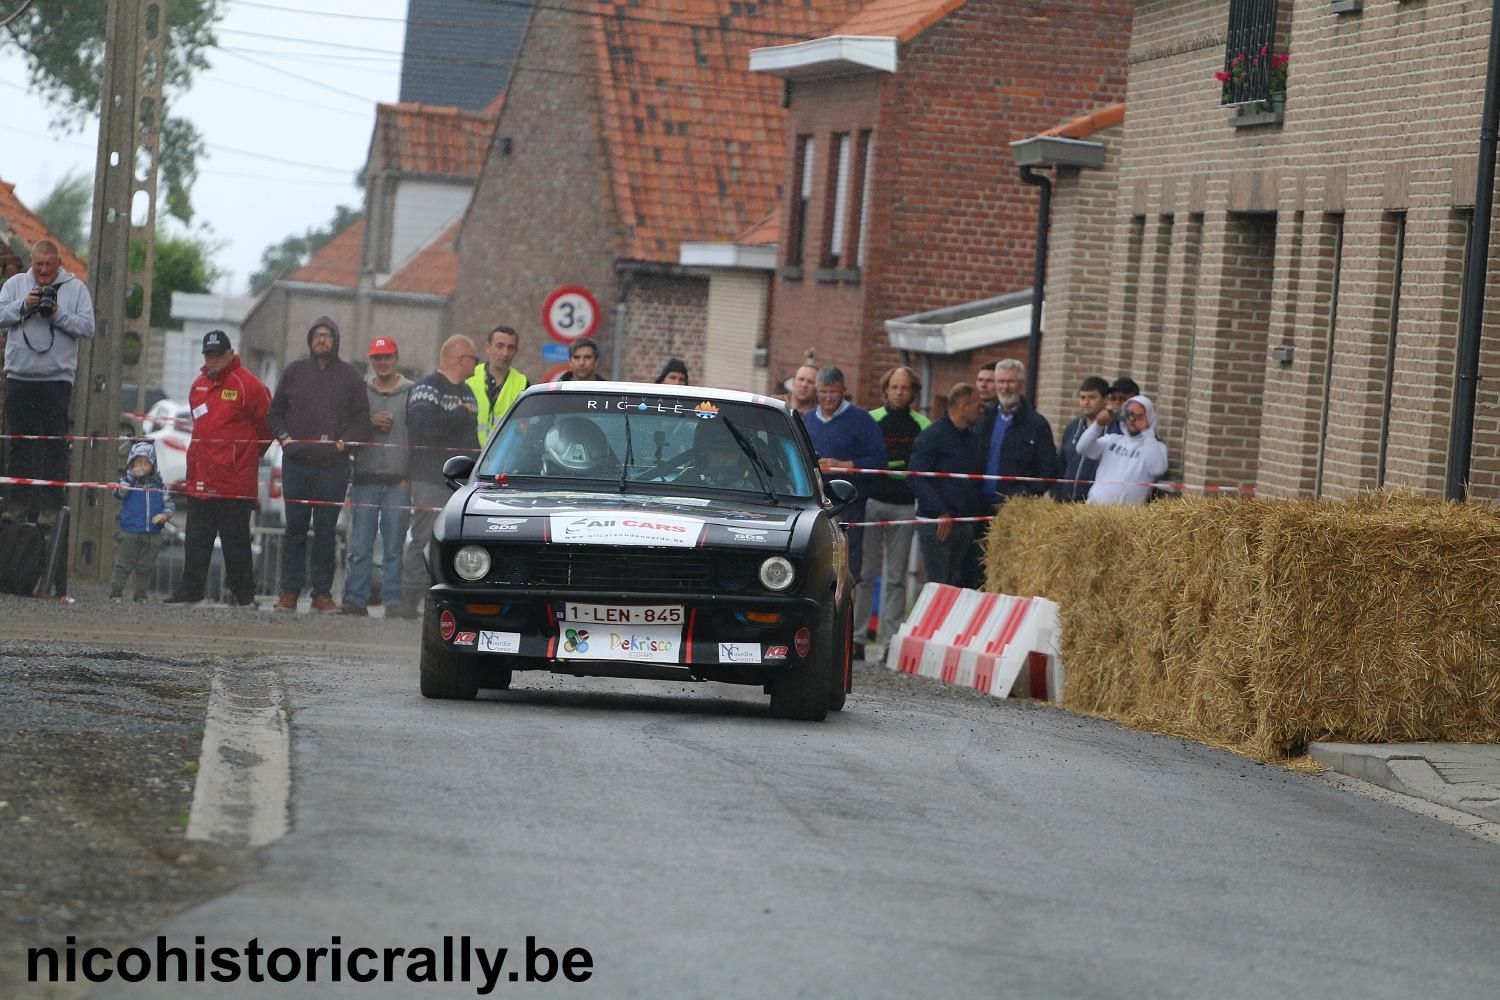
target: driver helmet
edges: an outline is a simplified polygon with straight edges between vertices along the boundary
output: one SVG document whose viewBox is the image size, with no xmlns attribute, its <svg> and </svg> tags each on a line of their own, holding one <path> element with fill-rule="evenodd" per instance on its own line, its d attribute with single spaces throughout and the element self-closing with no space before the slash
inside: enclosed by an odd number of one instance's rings
<svg viewBox="0 0 1500 1000">
<path fill-rule="evenodd" d="M 596 471 L 606 466 L 612 454 L 603 431 L 592 421 L 583 417 L 571 416 L 560 420 L 547 431 L 544 438 L 544 474 L 581 473 Z"/>
</svg>

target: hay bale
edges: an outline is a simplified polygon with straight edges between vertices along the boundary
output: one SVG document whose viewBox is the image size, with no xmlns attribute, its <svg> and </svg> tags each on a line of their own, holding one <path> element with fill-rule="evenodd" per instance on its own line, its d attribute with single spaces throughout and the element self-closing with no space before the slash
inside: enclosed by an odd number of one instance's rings
<svg viewBox="0 0 1500 1000">
<path fill-rule="evenodd" d="M 1264 604 L 1255 641 L 1259 654 L 1252 684 L 1257 711 L 1256 749 L 1265 754 L 1283 753 L 1311 741 L 1398 742 L 1417 740 L 1500 741 L 1500 518 L 1486 505 L 1446 503 L 1410 494 L 1385 493 L 1340 503 L 1306 502 L 1279 506 L 1267 521 L 1261 553 Z"/>
<path fill-rule="evenodd" d="M 986 541 L 987 583 L 995 591 L 1048 596 L 1060 604 L 1063 656 L 1069 672 L 1064 707 L 1273 759 L 1316 739 L 1500 741 L 1500 515 L 1478 504 L 1447 504 L 1410 493 L 1384 492 L 1336 502 L 1190 498 L 1132 508 L 1050 504 L 1046 500 L 1014 501 L 1003 506 Z"/>
</svg>

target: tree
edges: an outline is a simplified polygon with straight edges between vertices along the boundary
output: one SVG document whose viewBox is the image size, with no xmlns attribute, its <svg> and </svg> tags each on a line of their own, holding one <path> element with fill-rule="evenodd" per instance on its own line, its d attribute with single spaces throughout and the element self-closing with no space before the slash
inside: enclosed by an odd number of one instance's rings
<svg viewBox="0 0 1500 1000">
<path fill-rule="evenodd" d="M 359 210 L 346 205 L 339 205 L 330 223 L 323 228 L 306 230 L 302 235 L 288 236 L 278 243 L 267 247 L 263 252 L 261 266 L 250 278 L 251 294 L 258 295 L 278 279 L 304 265 L 319 251 L 361 217 Z"/>
<path fill-rule="evenodd" d="M 219 248 L 202 236 L 174 235 L 158 231 L 155 241 L 152 280 L 152 301 L 149 325 L 153 328 L 181 329 L 182 323 L 171 318 L 171 299 L 174 292 L 205 293 L 222 277 L 223 271 L 209 260 Z M 139 239 L 131 241 L 130 266 L 134 269 L 144 266 L 144 245 Z M 140 315 L 141 296 L 139 289 L 133 289 L 127 301 L 127 314 L 133 317 Z"/>
<path fill-rule="evenodd" d="M 70 171 L 56 182 L 53 188 L 33 210 L 53 236 L 81 257 L 86 257 L 88 248 L 89 211 L 92 199 L 92 181 L 88 176 Z"/>
<path fill-rule="evenodd" d="M 67 3 L 36 2 L 3 29 L 25 55 L 32 87 L 59 111 L 61 130 L 76 132 L 99 116 L 107 23 L 107 0 L 77 0 Z M 212 28 L 221 17 L 225 0 L 164 0 L 167 35 L 163 96 L 169 108 L 174 94 L 185 92 L 195 72 L 208 66 L 206 51 L 218 43 Z M 202 140 L 193 123 L 168 116 L 163 119 L 159 179 L 167 212 L 188 224 L 192 218 L 190 192 L 197 175 L 196 163 L 203 150 Z"/>
</svg>

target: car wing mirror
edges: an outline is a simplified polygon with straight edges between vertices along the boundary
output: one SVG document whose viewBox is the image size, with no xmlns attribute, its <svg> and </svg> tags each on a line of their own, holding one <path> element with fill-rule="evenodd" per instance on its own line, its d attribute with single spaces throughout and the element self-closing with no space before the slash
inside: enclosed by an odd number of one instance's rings
<svg viewBox="0 0 1500 1000">
<path fill-rule="evenodd" d="M 476 457 L 469 455 L 454 455 L 446 460 L 441 471 L 445 481 L 451 490 L 457 490 L 464 486 L 472 474 L 476 464 Z"/>
<path fill-rule="evenodd" d="M 848 480 L 836 479 L 825 482 L 824 487 L 825 496 L 832 502 L 836 510 L 842 510 L 854 502 L 858 496 L 857 488 Z"/>
</svg>

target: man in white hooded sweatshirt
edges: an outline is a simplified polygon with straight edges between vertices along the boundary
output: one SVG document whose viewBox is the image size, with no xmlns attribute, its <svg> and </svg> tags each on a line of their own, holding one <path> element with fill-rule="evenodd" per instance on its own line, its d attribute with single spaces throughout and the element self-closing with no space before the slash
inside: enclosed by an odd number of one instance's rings
<svg viewBox="0 0 1500 1000">
<path fill-rule="evenodd" d="M 1129 398 L 1119 412 L 1123 433 L 1105 433 L 1111 419 L 1109 409 L 1101 409 L 1076 443 L 1077 453 L 1099 463 L 1087 500 L 1089 504 L 1139 505 L 1147 502 L 1151 493 L 1151 484 L 1168 470 L 1168 454 L 1165 444 L 1156 437 L 1154 430 L 1155 415 L 1153 403 L 1144 395 L 1136 395 Z"/>
</svg>

